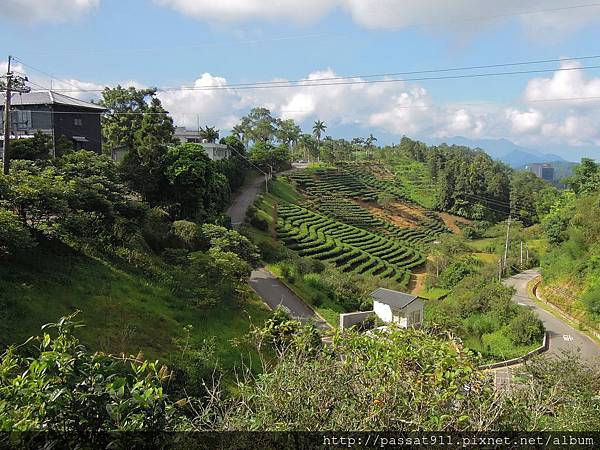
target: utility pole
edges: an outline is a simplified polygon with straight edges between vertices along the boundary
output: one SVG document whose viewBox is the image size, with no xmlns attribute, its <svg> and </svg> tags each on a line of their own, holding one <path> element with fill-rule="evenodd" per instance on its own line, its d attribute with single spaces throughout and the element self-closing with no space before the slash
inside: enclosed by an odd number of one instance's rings
<svg viewBox="0 0 600 450">
<path fill-rule="evenodd" d="M 6 77 L 5 92 L 4 119 L 4 130 L 3 153 L 3 175 L 9 175 L 9 161 L 10 131 L 10 123 L 11 119 L 10 115 L 11 103 L 11 87 L 12 82 L 11 63 L 11 55 L 8 58 L 8 64 Z"/>
<path fill-rule="evenodd" d="M 529 257 L 528 244 L 526 244 L 526 260 L 528 266 L 529 264 Z"/>
<path fill-rule="evenodd" d="M 505 244 L 504 259 L 503 270 L 506 270 L 507 264 L 508 249 L 509 239 L 509 234 L 511 222 L 511 217 L 510 213 L 508 218 L 507 225 L 507 231 Z"/>
<path fill-rule="evenodd" d="M 522 268 L 523 266 L 523 243 L 521 240 L 520 247 L 520 264 Z"/>
<path fill-rule="evenodd" d="M 501 282 L 502 276 L 502 258 L 499 259 L 498 268 L 498 281 Z"/>
<path fill-rule="evenodd" d="M 16 76 L 12 73 L 11 68 L 12 56 L 8 55 L 8 61 L 7 72 L 4 78 L 5 78 L 4 86 L 1 87 L 5 92 L 4 117 L 4 123 L 3 162 L 3 174 L 8 176 L 10 167 L 9 160 L 10 137 L 11 129 L 11 102 L 12 92 L 25 93 L 30 92 L 30 88 L 24 85 L 26 81 L 28 81 L 27 77 Z"/>
</svg>

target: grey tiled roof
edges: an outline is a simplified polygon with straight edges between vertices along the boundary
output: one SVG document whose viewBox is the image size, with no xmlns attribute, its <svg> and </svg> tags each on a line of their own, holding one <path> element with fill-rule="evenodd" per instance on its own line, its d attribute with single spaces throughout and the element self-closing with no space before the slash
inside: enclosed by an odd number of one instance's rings
<svg viewBox="0 0 600 450">
<path fill-rule="evenodd" d="M 379 288 L 371 293 L 372 298 L 382 303 L 387 304 L 396 308 L 402 309 L 411 303 L 418 298 L 417 296 L 388 289 L 383 288 Z"/>
<path fill-rule="evenodd" d="M 22 105 L 63 105 L 99 111 L 105 111 L 104 107 L 75 98 L 71 97 L 55 92 L 48 90 L 42 91 L 34 91 L 22 94 L 13 94 L 11 101 L 13 105 L 17 106 Z M 5 94 L 0 92 L 0 106 L 4 104 L 5 98 Z"/>
</svg>

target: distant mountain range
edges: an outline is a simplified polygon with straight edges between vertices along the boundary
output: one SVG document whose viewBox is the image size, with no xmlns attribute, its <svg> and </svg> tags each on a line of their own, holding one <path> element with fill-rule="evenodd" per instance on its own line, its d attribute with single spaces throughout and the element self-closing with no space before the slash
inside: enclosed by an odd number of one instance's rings
<svg viewBox="0 0 600 450">
<path fill-rule="evenodd" d="M 426 139 L 427 144 L 438 145 L 442 143 L 460 145 L 475 148 L 481 148 L 493 158 L 501 161 L 514 168 L 521 168 L 527 164 L 536 163 L 563 162 L 567 162 L 564 158 L 555 154 L 545 153 L 532 149 L 522 147 L 506 139 L 471 139 L 460 136 L 443 139 Z"/>
</svg>

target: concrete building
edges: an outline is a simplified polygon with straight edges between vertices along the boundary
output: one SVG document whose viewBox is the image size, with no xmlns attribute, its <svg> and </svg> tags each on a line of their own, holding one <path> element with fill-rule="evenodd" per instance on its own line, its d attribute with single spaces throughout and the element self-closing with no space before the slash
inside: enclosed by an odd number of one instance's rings
<svg viewBox="0 0 600 450">
<path fill-rule="evenodd" d="M 550 182 L 554 181 L 554 173 L 555 169 L 549 164 L 539 163 L 533 163 L 528 166 L 528 169 L 533 173 L 539 178 L 543 179 Z"/>
<path fill-rule="evenodd" d="M 373 309 L 376 315 L 383 321 L 389 323 L 397 323 L 401 328 L 418 327 L 422 324 L 424 304 L 423 300 L 417 296 L 383 288 L 379 288 L 371 294 L 373 301 Z"/>
<path fill-rule="evenodd" d="M 183 127 L 176 127 L 175 132 L 175 137 L 182 143 L 194 143 L 201 144 L 211 160 L 216 161 L 229 158 L 231 156 L 229 148 L 225 145 L 206 141 L 202 136 L 200 131 L 194 130 L 188 130 Z"/>
<path fill-rule="evenodd" d="M 55 142 L 64 137 L 72 142 L 75 149 L 84 149 L 100 153 L 102 153 L 101 116 L 106 110 L 101 106 L 48 90 L 13 94 L 11 101 L 11 130 L 13 139 L 26 138 L 32 137 L 38 130 L 53 137 Z M 0 93 L 0 125 L 3 126 L 3 121 L 5 93 Z M 0 136 L 0 143 L 4 137 Z"/>
</svg>

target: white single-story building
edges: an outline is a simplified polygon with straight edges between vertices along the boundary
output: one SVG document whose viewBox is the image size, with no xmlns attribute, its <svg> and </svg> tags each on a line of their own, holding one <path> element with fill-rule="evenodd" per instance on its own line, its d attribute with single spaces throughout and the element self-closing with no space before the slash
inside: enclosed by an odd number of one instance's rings
<svg viewBox="0 0 600 450">
<path fill-rule="evenodd" d="M 383 321 L 387 323 L 397 323 L 401 328 L 418 327 L 423 323 L 423 315 L 424 303 L 422 299 L 415 295 L 400 292 L 383 288 L 379 288 L 371 293 L 373 300 L 373 309 L 376 315 Z"/>
</svg>

